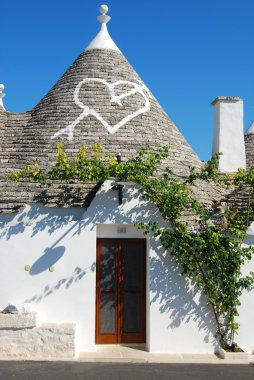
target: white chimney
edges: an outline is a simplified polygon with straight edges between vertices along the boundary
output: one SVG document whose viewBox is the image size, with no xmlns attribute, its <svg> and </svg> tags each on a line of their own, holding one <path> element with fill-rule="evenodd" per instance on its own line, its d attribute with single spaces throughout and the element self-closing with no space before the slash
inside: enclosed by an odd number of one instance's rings
<svg viewBox="0 0 254 380">
<path fill-rule="evenodd" d="M 221 97 L 216 98 L 211 104 L 215 107 L 215 114 L 213 148 L 212 152 L 213 154 L 221 152 L 222 154 L 220 157 L 219 170 L 226 172 L 236 172 L 238 168 L 246 169 L 246 159 L 244 138 L 243 115 L 243 100 L 237 97 Z"/>
</svg>

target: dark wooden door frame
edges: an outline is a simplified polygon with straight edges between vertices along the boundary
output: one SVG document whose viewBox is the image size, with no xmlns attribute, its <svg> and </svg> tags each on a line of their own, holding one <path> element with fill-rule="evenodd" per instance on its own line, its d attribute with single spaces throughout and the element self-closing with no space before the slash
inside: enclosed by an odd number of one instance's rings
<svg viewBox="0 0 254 380">
<path fill-rule="evenodd" d="M 97 243 L 96 277 L 96 313 L 95 336 L 96 344 L 107 344 L 130 343 L 145 343 L 146 339 L 146 239 L 116 238 L 98 238 Z M 122 255 L 124 243 L 135 244 L 139 244 L 142 251 L 142 289 L 140 293 L 142 298 L 141 301 L 141 333 L 122 333 L 122 326 L 123 320 L 122 316 L 123 300 L 123 255 Z M 103 242 L 112 243 L 116 248 L 116 255 L 115 259 L 116 271 L 116 287 L 115 291 L 102 291 L 108 293 L 115 293 L 116 297 L 116 309 L 115 313 L 116 317 L 115 334 L 100 333 L 100 301 L 102 292 L 100 288 L 101 278 L 101 248 Z"/>
</svg>

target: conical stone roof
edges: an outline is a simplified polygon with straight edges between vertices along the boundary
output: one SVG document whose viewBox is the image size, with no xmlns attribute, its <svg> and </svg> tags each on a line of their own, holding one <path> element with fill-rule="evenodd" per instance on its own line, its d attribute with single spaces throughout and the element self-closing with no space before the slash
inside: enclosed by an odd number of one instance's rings
<svg viewBox="0 0 254 380">
<path fill-rule="evenodd" d="M 32 112 L 29 130 L 36 146 L 36 152 L 42 154 L 39 158 L 43 160 L 45 152 L 53 150 L 57 141 L 63 141 L 70 152 L 75 152 L 79 146 L 86 145 L 89 149 L 96 143 L 101 143 L 109 151 L 116 155 L 119 151 L 124 158 L 135 154 L 142 147 L 148 145 L 156 147 L 168 144 L 171 152 L 170 161 L 172 166 L 179 174 L 185 172 L 185 168 L 190 165 L 199 165 L 200 161 L 175 126 L 143 83 L 135 71 L 120 52 L 106 49 L 94 49 L 83 52 L 57 83 L 35 108 Z"/>
<path fill-rule="evenodd" d="M 60 79 L 32 111 L 28 114 L 7 114 L 7 123 L 2 129 L 6 131 L 8 142 L 12 148 L 8 152 L 0 153 L 2 180 L 2 186 L 4 186 L 3 174 L 32 162 L 36 159 L 43 166 L 48 166 L 50 162 L 54 160 L 56 143 L 60 141 L 65 142 L 65 148 L 70 155 L 75 154 L 82 145 L 91 149 L 96 142 L 102 144 L 108 152 L 115 155 L 121 153 L 123 160 L 134 155 L 143 147 L 148 145 L 155 148 L 170 145 L 170 155 L 167 162 L 178 176 L 184 176 L 190 165 L 201 166 L 202 163 L 137 74 L 117 47 L 109 35 L 106 24 L 110 19 L 104 11 L 98 18 L 102 25 L 101 30 L 85 51 L 80 55 Z"/>
<path fill-rule="evenodd" d="M 170 145 L 170 163 L 179 175 L 184 173 L 189 165 L 200 165 L 200 161 L 173 123 L 165 113 L 132 67 L 114 43 L 108 33 L 106 23 L 111 18 L 104 13 L 98 17 L 102 25 L 101 30 L 85 51 L 81 54 L 56 84 L 32 111 L 30 121 L 27 128 L 28 136 L 28 146 L 25 150 L 25 155 L 34 158 L 35 151 L 39 161 L 48 163 L 48 156 L 55 155 L 56 141 L 63 141 L 67 150 L 71 153 L 75 153 L 80 146 L 84 145 L 90 148 L 96 143 L 101 143 L 111 153 L 116 155 L 119 151 L 124 159 L 137 153 L 141 147 L 148 145 L 158 147 L 166 144 Z M 19 157 L 22 161 L 24 157 Z"/>
<path fill-rule="evenodd" d="M 244 137 L 245 139 L 245 143 L 246 159 L 246 163 L 247 169 L 250 169 L 254 164 L 254 121 L 253 121 L 246 132 Z"/>
</svg>

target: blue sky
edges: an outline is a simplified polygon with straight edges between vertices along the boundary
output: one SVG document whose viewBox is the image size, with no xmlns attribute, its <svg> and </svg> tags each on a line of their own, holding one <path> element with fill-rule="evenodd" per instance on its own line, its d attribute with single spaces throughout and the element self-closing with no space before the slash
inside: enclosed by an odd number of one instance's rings
<svg viewBox="0 0 254 380">
<path fill-rule="evenodd" d="M 126 1 L 108 0 L 109 12 L 112 18 L 108 26 L 110 34 L 122 52 L 133 66 L 201 159 L 208 160 L 211 151 L 213 128 L 213 109 L 209 104 L 216 96 L 239 96 L 244 100 L 245 130 L 254 119 L 254 25 L 253 21 L 254 7 L 254 0 L 179 0 L 175 1 L 167 0 L 130 0 Z M 99 25 L 96 19 L 101 2 L 96 0 L 44 0 L 40 2 L 29 0 L 9 0 L 1 3 L 1 33 L 0 82 L 6 85 L 4 103 L 9 112 L 24 112 L 33 108 L 48 91 L 98 32 Z"/>
</svg>

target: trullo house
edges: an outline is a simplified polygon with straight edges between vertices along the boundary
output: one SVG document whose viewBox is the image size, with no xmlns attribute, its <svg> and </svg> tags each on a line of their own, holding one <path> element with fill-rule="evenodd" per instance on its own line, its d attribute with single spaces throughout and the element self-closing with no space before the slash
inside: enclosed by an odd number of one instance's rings
<svg viewBox="0 0 254 380">
<path fill-rule="evenodd" d="M 16 183 L 6 180 L 9 173 L 37 160 L 44 168 L 54 160 L 57 142 L 63 142 L 67 152 L 73 156 L 82 145 L 90 149 L 98 142 L 109 152 L 115 156 L 120 153 L 123 161 L 133 156 L 144 146 L 161 147 L 168 143 L 170 150 L 167 162 L 178 176 L 185 176 L 190 165 L 200 167 L 202 162 L 189 145 L 109 35 L 106 25 L 110 19 L 107 6 L 102 5 L 98 18 L 101 28 L 97 35 L 47 94 L 31 111 L 19 114 L 7 112 L 4 107 L 4 85 L 0 87 L 0 309 L 17 311 L 16 320 L 8 321 L 8 314 L 0 314 L 0 354 L 12 356 L 74 356 L 81 352 L 95 351 L 98 344 L 144 344 L 147 350 L 154 353 L 214 353 L 218 345 L 215 335 L 215 326 L 205 299 L 181 274 L 173 259 L 163 251 L 159 242 L 150 235 L 146 236 L 133 225 L 134 221 L 150 222 L 151 218 L 163 226 L 165 223 L 155 206 L 143 198 L 136 186 L 124 186 L 121 202 L 113 180 L 108 180 L 101 185 L 93 183 L 55 183 L 48 189 L 42 189 L 37 183 L 23 182 Z M 251 165 L 253 160 L 254 126 L 250 128 L 245 138 L 243 132 L 243 103 L 240 98 L 218 97 L 213 103 L 215 111 L 214 152 L 223 152 L 219 170 L 229 172 Z M 254 291 L 244 292 L 240 314 L 239 344 L 250 353 L 254 350 Z M 208 184 L 197 191 L 202 202 L 213 203 L 224 199 L 225 193 L 221 188 Z M 254 244 L 254 230 L 250 227 L 246 244 Z"/>
</svg>

